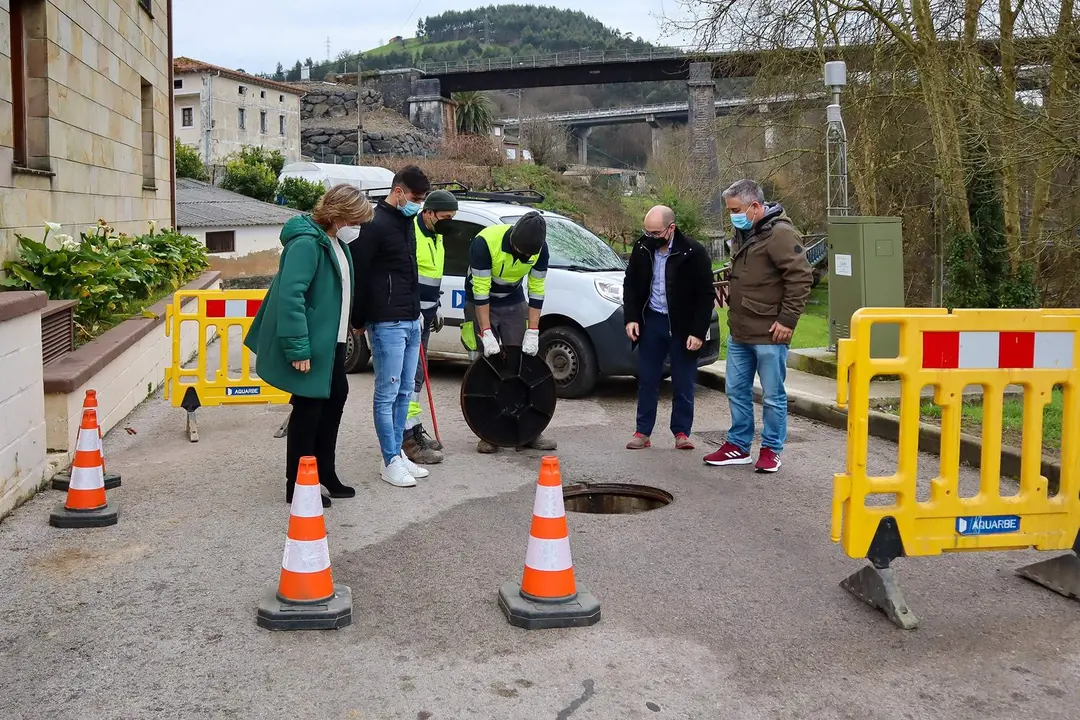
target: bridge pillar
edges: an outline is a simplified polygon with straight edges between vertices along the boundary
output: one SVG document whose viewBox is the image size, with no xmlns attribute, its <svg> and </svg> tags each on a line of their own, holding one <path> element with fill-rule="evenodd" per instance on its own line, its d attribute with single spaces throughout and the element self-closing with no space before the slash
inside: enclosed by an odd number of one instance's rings
<svg viewBox="0 0 1080 720">
<path fill-rule="evenodd" d="M 450 137 L 456 135 L 456 103 L 441 94 L 440 81 L 436 79 L 422 79 L 415 82 L 412 95 L 408 98 L 409 118 L 412 124 L 439 137 Z"/>
<path fill-rule="evenodd" d="M 593 126 L 577 126 L 572 129 L 571 134 L 577 141 L 578 164 L 585 166 L 588 164 L 588 138 L 593 130 Z"/>
<path fill-rule="evenodd" d="M 715 86 L 712 64 L 707 62 L 694 62 L 689 65 L 688 94 L 688 118 L 691 138 L 690 159 L 691 165 L 702 173 L 702 180 L 713 194 L 709 209 L 715 214 L 720 214 L 722 207 L 720 201 L 719 174 L 715 127 Z"/>
<path fill-rule="evenodd" d="M 758 106 L 758 112 L 763 116 L 764 134 L 764 148 L 767 153 L 771 152 L 776 149 L 778 132 L 776 125 L 769 114 L 771 108 L 766 104 L 762 104 Z"/>
</svg>

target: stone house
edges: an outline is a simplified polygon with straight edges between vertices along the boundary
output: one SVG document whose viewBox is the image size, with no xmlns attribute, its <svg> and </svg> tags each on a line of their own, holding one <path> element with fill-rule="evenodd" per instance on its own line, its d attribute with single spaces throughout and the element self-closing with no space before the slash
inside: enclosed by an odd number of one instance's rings
<svg viewBox="0 0 1080 720">
<path fill-rule="evenodd" d="M 61 233 L 74 235 L 104 219 L 121 233 L 144 234 L 152 220 L 160 227 L 175 225 L 171 114 L 172 70 L 172 0 L 0 0 L 0 262 L 13 258 L 17 247 L 16 232 L 40 240 L 46 221 L 61 224 Z M 87 383 L 79 378 L 107 365 L 114 369 L 89 381 L 104 395 L 100 414 L 107 428 L 138 402 L 136 387 L 162 374 L 150 358 L 141 364 L 121 355 L 119 345 L 107 349 L 119 358 L 109 366 L 102 343 L 90 343 L 56 360 L 44 347 L 64 338 L 54 336 L 54 319 L 62 319 L 72 302 L 50 301 L 40 292 L 0 292 L 0 418 L 0 517 L 37 490 L 49 476 L 49 470 L 70 460 L 72 430 Z M 58 372 L 68 372 L 69 392 L 58 388 Z M 137 380 L 132 373 L 144 364 L 147 370 Z M 48 460 L 49 449 L 59 450 L 59 459 Z M 132 320 L 124 324 L 149 325 L 151 320 Z"/>
<path fill-rule="evenodd" d="M 11 259 L 16 247 L 15 232 L 41 239 L 45 221 L 60 223 L 65 234 L 75 235 L 103 218 L 120 232 L 144 233 L 152 219 L 160 226 L 173 225 L 172 150 L 170 123 L 171 61 L 171 0 L 0 0 L 0 262 Z"/>
<path fill-rule="evenodd" d="M 300 103 L 303 90 L 294 86 L 184 57 L 179 57 L 173 62 L 174 122 L 176 138 L 182 143 L 196 149 L 205 164 L 219 165 L 223 157 L 245 145 L 257 146 L 281 151 L 288 163 L 300 160 Z"/>
</svg>

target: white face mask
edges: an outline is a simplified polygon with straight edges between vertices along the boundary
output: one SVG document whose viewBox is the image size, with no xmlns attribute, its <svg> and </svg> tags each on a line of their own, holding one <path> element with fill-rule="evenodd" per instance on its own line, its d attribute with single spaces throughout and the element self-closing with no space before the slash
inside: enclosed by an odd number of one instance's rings
<svg viewBox="0 0 1080 720">
<path fill-rule="evenodd" d="M 339 229 L 336 234 L 337 239 L 345 244 L 349 244 L 358 238 L 360 234 L 360 228 L 357 226 L 346 226 Z"/>
</svg>

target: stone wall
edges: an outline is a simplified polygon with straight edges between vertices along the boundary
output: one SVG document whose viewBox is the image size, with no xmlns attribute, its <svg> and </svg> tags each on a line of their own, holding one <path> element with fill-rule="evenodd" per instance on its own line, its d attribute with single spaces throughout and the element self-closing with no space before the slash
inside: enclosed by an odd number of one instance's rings
<svg viewBox="0 0 1080 720">
<path fill-rule="evenodd" d="M 402 132 L 372 131 L 364 131 L 364 153 L 370 155 L 388 155 L 426 157 L 436 153 L 439 141 L 417 129 Z M 333 161 L 328 159 L 334 156 L 353 156 L 357 154 L 357 131 L 353 129 L 308 127 L 302 131 L 302 153 L 306 156 L 314 158 L 314 162 Z"/>
<path fill-rule="evenodd" d="M 691 137 L 690 158 L 693 166 L 704 170 L 705 180 L 709 187 L 719 187 L 719 166 L 717 152 L 715 125 L 715 86 L 712 63 L 691 63 L 689 69 L 688 89 L 689 93 L 688 117 Z M 719 189 L 715 196 L 709 200 L 709 209 L 714 214 L 721 214 L 723 205 Z"/>
<path fill-rule="evenodd" d="M 319 88 L 312 91 L 301 99 L 301 120 L 305 121 L 323 119 L 340 118 L 356 114 L 358 92 L 354 89 L 348 89 L 328 85 L 324 88 Z M 383 107 L 383 96 L 377 89 L 366 87 L 360 91 L 359 95 L 366 112 Z"/>
<path fill-rule="evenodd" d="M 415 94 L 415 83 L 423 77 L 418 69 L 396 69 L 376 72 L 372 74 L 364 73 L 363 85 L 364 89 L 372 89 L 379 96 L 383 106 L 405 116 L 409 116 L 409 98 Z M 325 80 L 345 86 L 356 87 L 356 72 L 340 74 L 329 73 Z"/>
</svg>

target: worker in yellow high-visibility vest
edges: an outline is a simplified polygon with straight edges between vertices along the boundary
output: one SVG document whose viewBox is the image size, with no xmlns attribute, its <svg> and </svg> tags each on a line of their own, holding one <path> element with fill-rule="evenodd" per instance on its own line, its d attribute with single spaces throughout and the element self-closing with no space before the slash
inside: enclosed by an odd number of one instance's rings
<svg viewBox="0 0 1080 720">
<path fill-rule="evenodd" d="M 421 316 L 421 344 L 424 350 L 415 373 L 414 390 L 410 399 L 402 449 L 412 462 L 423 465 L 440 463 L 443 459 L 443 445 L 428 434 L 421 421 L 420 394 L 424 385 L 424 366 L 431 330 L 440 331 L 443 320 L 439 311 L 445 252 L 443 237 L 447 224 L 458 211 L 458 200 L 450 191 L 436 189 L 427 195 L 421 211 L 415 218 L 415 233 Z"/>
<path fill-rule="evenodd" d="M 487 227 L 473 239 L 470 250 L 470 261 L 465 283 L 466 296 L 461 337 L 472 358 L 481 346 L 486 357 L 500 352 L 500 342 L 509 346 L 520 346 L 524 353 L 535 356 L 538 351 L 540 318 L 544 300 L 549 254 L 546 238 L 546 221 L 540 213 L 530 210 L 513 225 L 503 224 Z M 547 451 L 556 450 L 557 444 L 541 435 L 527 447 Z M 476 450 L 482 453 L 494 453 L 499 448 L 481 439 Z M 523 290 L 523 282 L 528 275 L 528 300 Z"/>
</svg>

